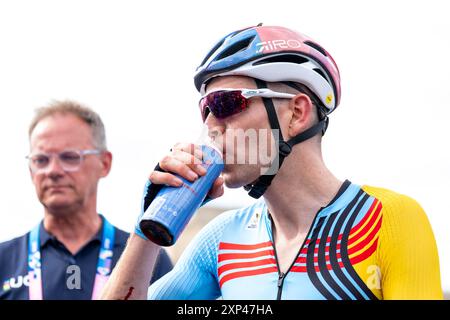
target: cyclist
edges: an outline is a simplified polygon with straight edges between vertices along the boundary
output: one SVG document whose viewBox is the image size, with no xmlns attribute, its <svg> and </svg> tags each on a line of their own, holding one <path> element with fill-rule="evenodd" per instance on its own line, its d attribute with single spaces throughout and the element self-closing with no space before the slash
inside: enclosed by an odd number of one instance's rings
<svg viewBox="0 0 450 320">
<path fill-rule="evenodd" d="M 221 296 L 225 299 L 442 299 L 437 248 L 432 230 L 424 211 L 414 199 L 385 189 L 338 180 L 324 163 L 321 151 L 321 139 L 327 128 L 329 114 L 338 107 L 341 95 L 340 77 L 337 65 L 329 53 L 311 38 L 287 28 L 258 25 L 228 34 L 212 48 L 198 68 L 195 77 L 195 84 L 202 96 L 200 106 L 202 118 L 213 138 L 222 137 L 234 130 L 265 129 L 273 130 L 273 141 L 277 141 L 278 151 L 271 165 L 279 169 L 261 175 L 262 164 L 226 163 L 222 176 L 215 181 L 209 195 L 213 199 L 223 194 L 223 184 L 234 188 L 244 186 L 252 197 L 261 198 L 249 207 L 224 213 L 206 225 L 191 242 L 172 271 L 151 286 L 148 291 L 148 299 L 215 299 Z M 137 227 L 104 293 L 104 298 L 144 298 L 147 291 L 143 285 L 150 276 L 158 247 L 146 239 L 141 230 Z M 176 174 L 192 181 L 205 173 L 193 162 L 202 158 L 197 145 L 178 144 L 161 161 L 150 177 L 143 203 L 143 212 L 162 185 L 181 186 Z M 238 146 L 237 152 L 250 150 Z M 230 141 L 226 135 L 227 152 Z"/>
</svg>

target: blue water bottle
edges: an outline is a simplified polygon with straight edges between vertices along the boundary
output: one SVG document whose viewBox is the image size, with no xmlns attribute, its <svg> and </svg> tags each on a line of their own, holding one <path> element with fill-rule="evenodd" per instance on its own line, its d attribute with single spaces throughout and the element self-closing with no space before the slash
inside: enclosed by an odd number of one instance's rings
<svg viewBox="0 0 450 320">
<path fill-rule="evenodd" d="M 143 215 L 139 224 L 142 231 L 147 238 L 157 244 L 163 246 L 170 246 L 174 244 L 194 214 L 201 205 L 211 187 L 222 171 L 224 167 L 223 160 L 220 152 L 211 146 L 202 145 L 203 158 L 202 165 L 206 170 L 206 174 L 193 182 L 187 180 L 178 176 L 183 182 L 182 187 L 176 187 L 166 186 L 161 189 Z"/>
</svg>

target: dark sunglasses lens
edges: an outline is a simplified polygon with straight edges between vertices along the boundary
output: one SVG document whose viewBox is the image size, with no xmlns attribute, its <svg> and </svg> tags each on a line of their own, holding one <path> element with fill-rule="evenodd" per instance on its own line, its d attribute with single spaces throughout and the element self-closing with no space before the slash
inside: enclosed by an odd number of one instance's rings
<svg viewBox="0 0 450 320">
<path fill-rule="evenodd" d="M 212 112 L 215 117 L 219 119 L 223 119 L 230 116 L 240 112 L 246 109 L 247 105 L 247 100 L 242 95 L 240 91 L 217 91 L 211 93 L 204 98 L 201 103 L 203 120 L 205 121 L 209 111 Z"/>
</svg>

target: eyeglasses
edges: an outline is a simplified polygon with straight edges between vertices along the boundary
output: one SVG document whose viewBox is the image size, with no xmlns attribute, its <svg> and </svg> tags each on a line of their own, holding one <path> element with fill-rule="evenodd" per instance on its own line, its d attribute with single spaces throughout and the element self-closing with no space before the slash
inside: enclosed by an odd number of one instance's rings
<svg viewBox="0 0 450 320">
<path fill-rule="evenodd" d="M 79 170 L 85 156 L 90 155 L 94 155 L 102 153 L 100 150 L 66 150 L 56 153 L 36 153 L 28 155 L 25 159 L 28 159 L 30 168 L 33 173 L 40 172 L 46 169 L 49 165 L 53 156 L 57 156 L 57 158 L 62 169 L 67 172 L 73 172 Z"/>
<path fill-rule="evenodd" d="M 268 89 L 222 89 L 208 93 L 200 98 L 199 105 L 203 122 L 205 122 L 210 111 L 217 119 L 223 119 L 243 111 L 249 107 L 249 99 L 254 97 L 273 98 L 282 98 L 289 99 L 296 96 L 293 94 L 277 92 Z"/>
</svg>

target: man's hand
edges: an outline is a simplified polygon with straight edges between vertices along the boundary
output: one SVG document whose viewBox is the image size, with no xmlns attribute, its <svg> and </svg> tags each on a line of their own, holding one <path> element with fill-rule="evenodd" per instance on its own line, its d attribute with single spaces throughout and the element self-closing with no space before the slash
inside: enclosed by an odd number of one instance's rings
<svg viewBox="0 0 450 320">
<path fill-rule="evenodd" d="M 183 144 L 179 143 L 173 147 L 170 153 L 162 158 L 155 170 L 151 172 L 149 179 L 145 187 L 144 194 L 142 199 L 141 214 L 135 228 L 135 233 L 130 236 L 127 245 L 109 279 L 102 293 L 102 299 L 128 300 L 135 299 L 145 299 L 147 295 L 148 285 L 151 278 L 160 247 L 147 239 L 139 228 L 139 224 L 140 218 L 146 210 L 161 188 L 165 185 L 176 187 L 180 187 L 183 182 L 177 175 L 193 182 L 201 176 L 205 175 L 206 171 L 201 164 L 203 155 L 200 146 L 192 144 Z M 221 176 L 214 183 L 208 194 L 209 199 L 213 199 L 221 196 L 224 192 L 224 182 Z"/>
<path fill-rule="evenodd" d="M 150 174 L 149 179 L 145 186 L 142 199 L 141 212 L 135 227 L 135 233 L 147 241 L 147 239 L 139 227 L 139 223 L 143 215 L 161 188 L 165 185 L 176 187 L 181 187 L 183 182 L 178 176 L 182 177 L 189 181 L 193 182 L 201 176 L 206 175 L 206 170 L 202 165 L 202 160 L 203 154 L 200 145 L 185 143 L 178 143 L 172 148 L 170 153 L 162 158 L 155 169 Z M 222 196 L 224 192 L 224 182 L 222 177 L 218 177 L 214 182 L 208 194 L 207 200 L 205 202 Z"/>
<path fill-rule="evenodd" d="M 151 172 L 149 179 L 153 184 L 163 184 L 175 187 L 180 187 L 183 182 L 176 175 L 180 176 L 191 182 L 206 174 L 206 170 L 202 165 L 202 160 L 203 154 L 200 146 L 198 145 L 187 143 L 178 143 L 171 149 L 171 153 L 162 158 L 159 163 L 159 167 L 166 172 L 156 171 Z M 224 182 L 222 177 L 218 177 L 207 195 L 212 199 L 220 197 L 224 192 Z"/>
</svg>

